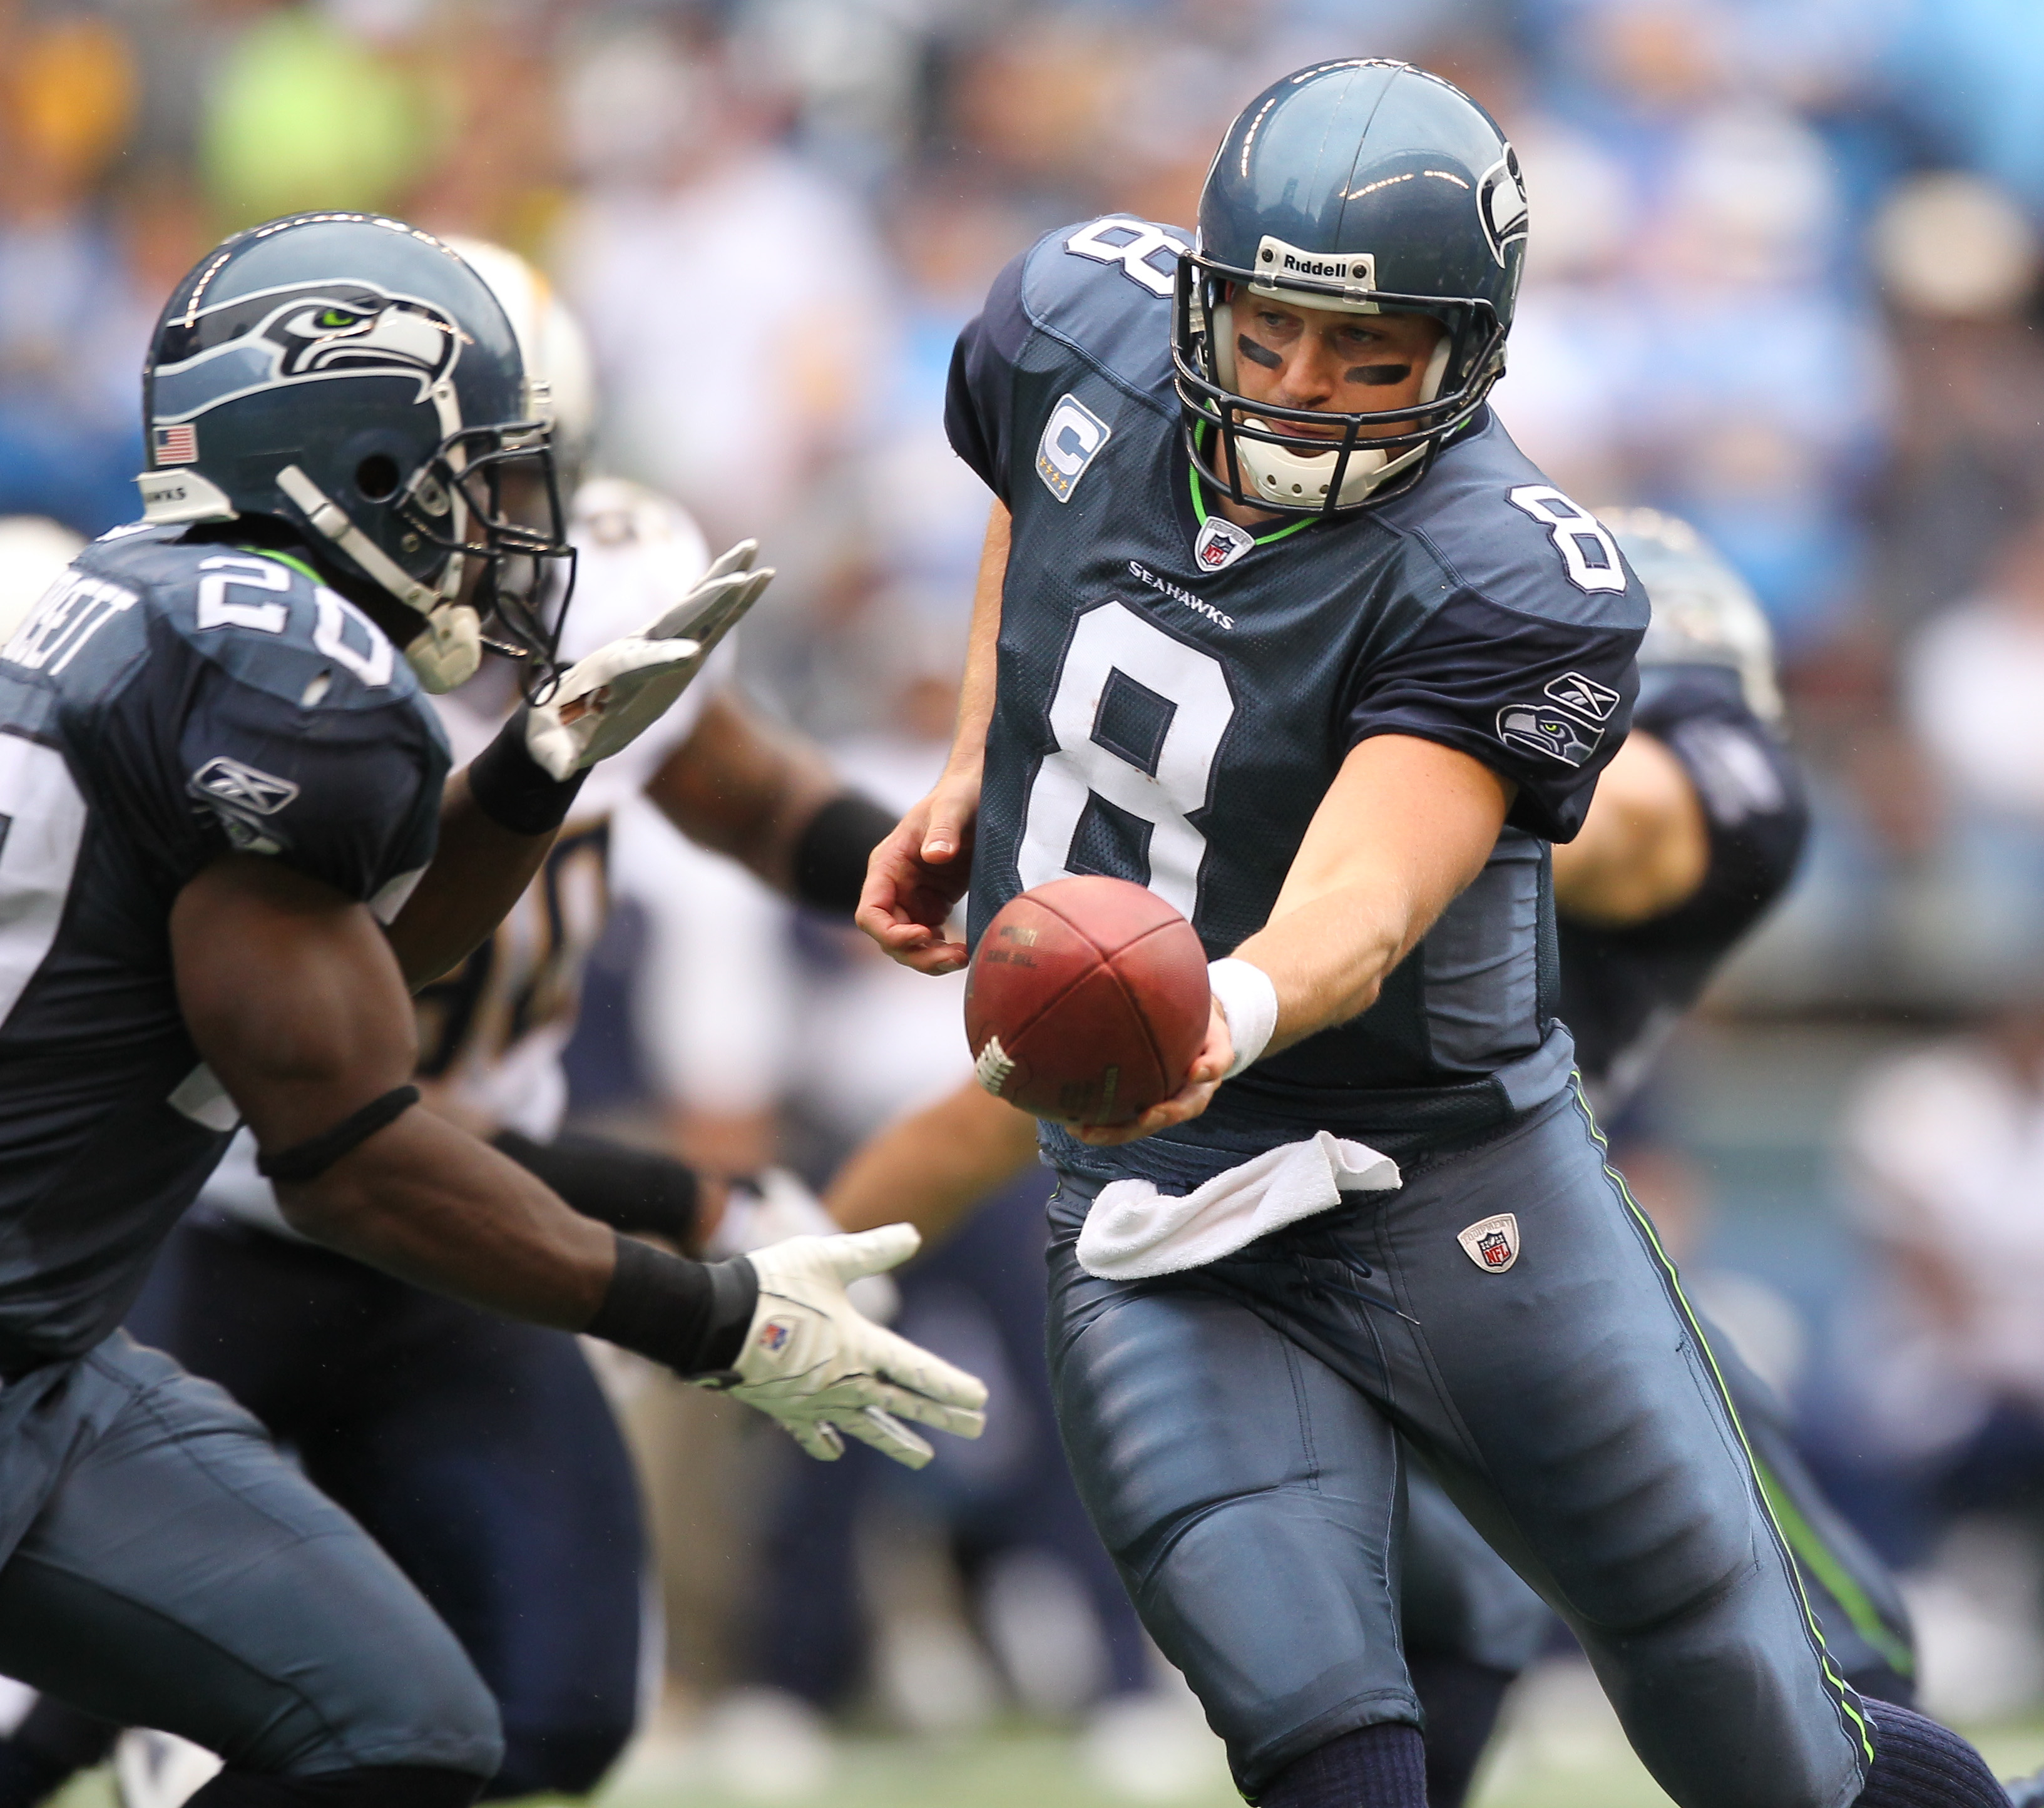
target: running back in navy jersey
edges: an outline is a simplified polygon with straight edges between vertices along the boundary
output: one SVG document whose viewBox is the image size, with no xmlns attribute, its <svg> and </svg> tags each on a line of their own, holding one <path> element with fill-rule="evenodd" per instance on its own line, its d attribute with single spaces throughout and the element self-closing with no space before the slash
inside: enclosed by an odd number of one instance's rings
<svg viewBox="0 0 2044 1808">
<path fill-rule="evenodd" d="M 1405 495 L 1356 513 L 1245 532 L 1209 516 L 1185 455 L 1168 356 L 1170 273 L 1179 237 L 1134 220 L 1107 220 L 1051 234 L 1003 272 L 957 349 L 947 412 L 953 444 L 1014 515 L 970 904 L 974 934 L 1015 892 L 1070 872 L 1101 872 L 1143 882 L 1188 915 L 1216 958 L 1263 926 L 1309 822 L 1350 749 L 1370 735 L 1400 732 L 1454 747 L 1513 781 L 1518 794 L 1493 859 L 1360 1016 L 1255 1065 L 1188 1126 L 1111 1151 L 1052 1134 L 1055 1159 L 1078 1171 L 1187 1182 L 1316 1128 L 1381 1138 L 1471 1127 L 1539 1103 L 1566 1081 L 1570 1051 L 1554 1028 L 1556 960 L 1546 843 L 1575 834 L 1598 773 L 1627 731 L 1646 601 L 1606 531 L 1529 464 L 1486 410 Z"/>
<path fill-rule="evenodd" d="M 232 1105 L 198 1061 L 175 998 L 167 925 L 172 901 L 200 868 L 231 848 L 277 858 L 389 915 L 432 856 L 447 758 L 444 740 L 406 665 L 366 616 L 286 558 L 223 544 L 185 544 L 179 528 L 122 532 L 88 548 L 0 651 L 0 1372 L 90 1348 L 120 1322 L 156 1246 L 224 1150 L 236 1119 Z"/>
<path fill-rule="evenodd" d="M 1809 811 L 1795 762 L 1787 747 L 1746 703 L 1737 672 L 1724 666 L 1685 665 L 1645 671 L 1633 726 L 1665 743 L 1686 772 L 1701 804 L 1708 840 L 1708 860 L 1702 885 L 1684 904 L 1649 921 L 1618 930 L 1561 921 L 1561 1015 L 1574 1038 L 1580 1068 L 1602 1112 L 1616 1109 L 1639 1086 L 1666 1034 L 1694 1003 L 1718 965 L 1781 896 L 1793 877 L 1809 828 Z"/>
</svg>

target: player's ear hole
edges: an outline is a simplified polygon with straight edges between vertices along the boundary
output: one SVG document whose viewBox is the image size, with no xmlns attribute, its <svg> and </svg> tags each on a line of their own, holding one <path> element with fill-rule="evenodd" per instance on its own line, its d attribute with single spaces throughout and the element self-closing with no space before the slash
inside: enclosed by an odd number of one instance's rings
<svg viewBox="0 0 2044 1808">
<path fill-rule="evenodd" d="M 377 453 L 363 459 L 358 466 L 354 477 L 358 490 L 365 499 L 377 503 L 388 499 L 398 488 L 399 474 L 395 461 L 386 454 Z"/>
</svg>

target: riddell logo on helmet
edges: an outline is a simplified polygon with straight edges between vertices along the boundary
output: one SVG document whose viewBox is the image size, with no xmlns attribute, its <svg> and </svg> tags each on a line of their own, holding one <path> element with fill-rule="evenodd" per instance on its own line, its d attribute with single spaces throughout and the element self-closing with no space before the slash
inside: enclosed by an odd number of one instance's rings
<svg viewBox="0 0 2044 1808">
<path fill-rule="evenodd" d="M 1327 254 L 1307 251 L 1267 234 L 1260 240 L 1254 267 L 1258 277 L 1274 284 L 1286 281 L 1339 284 L 1347 291 L 1374 290 L 1376 285 L 1374 253 Z"/>
</svg>

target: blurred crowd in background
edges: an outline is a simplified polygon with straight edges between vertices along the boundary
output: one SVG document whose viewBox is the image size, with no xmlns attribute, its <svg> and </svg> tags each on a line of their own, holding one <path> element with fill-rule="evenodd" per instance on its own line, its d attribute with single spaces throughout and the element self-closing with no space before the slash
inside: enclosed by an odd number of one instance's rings
<svg viewBox="0 0 2044 1808">
<path fill-rule="evenodd" d="M 679 497 L 717 543 L 756 535 L 782 575 L 743 636 L 744 682 L 886 801 L 912 799 L 942 758 L 987 498 L 944 443 L 940 405 L 951 341 L 1001 265 L 1049 228 L 1112 210 L 1186 226 L 1220 131 L 1266 80 L 1324 55 L 1403 56 L 1452 78 L 1494 112 L 1521 151 L 1533 209 L 1527 280 L 1497 411 L 1531 456 L 1584 503 L 1650 503 L 1692 519 L 1748 577 L 1772 619 L 1819 823 L 1804 876 L 1631 1128 L 1642 1189 L 1683 1232 L 1720 1312 L 1798 1399 L 1834 1485 L 1915 1586 L 1944 1706 L 2004 1713 L 2044 1698 L 2044 18 L 2023 0 L 752 0 L 692 5 L 644 0 L 0 0 L 0 514 L 48 516 L 89 536 L 135 516 L 139 361 L 160 297 L 227 230 L 307 206 L 375 209 L 509 244 L 545 266 L 589 328 L 603 383 L 600 465 Z M 1026 1405 L 919 1478 L 802 1476 L 704 1402 L 644 1384 L 633 1408 L 667 1541 L 670 1669 L 698 1697 L 747 1683 L 786 1764 L 805 1763 L 795 1702 L 943 1727 L 1020 1705 L 1067 1715 L 1143 1683 L 1145 1660 L 1078 1532 L 1034 1537 L 1066 1507 L 1029 1496 L 1055 1438 Z M 963 1074 L 956 985 L 911 979 L 648 823 L 619 839 L 620 920 L 595 973 L 574 1065 L 578 1111 L 739 1169 L 780 1161 L 816 1180 L 866 1130 Z M 1035 1220 L 1023 1201 L 973 1259 L 910 1281 L 907 1328 L 1032 1399 L 1032 1299 Z M 814 1609 L 805 1583 L 850 1551 L 866 1596 Z M 690 1453 L 722 1439 L 724 1484 Z"/>
</svg>

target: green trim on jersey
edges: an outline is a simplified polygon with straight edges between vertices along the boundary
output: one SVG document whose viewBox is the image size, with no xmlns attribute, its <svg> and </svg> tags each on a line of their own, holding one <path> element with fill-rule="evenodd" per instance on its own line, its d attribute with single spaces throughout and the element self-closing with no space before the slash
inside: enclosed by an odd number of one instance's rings
<svg viewBox="0 0 2044 1808">
<path fill-rule="evenodd" d="M 282 550 L 246 545 L 239 549 L 252 556 L 271 560 L 286 566 L 317 585 L 323 585 L 325 581 L 313 567 L 300 555 Z"/>
<path fill-rule="evenodd" d="M 1188 461 L 1188 475 L 1192 504 L 1198 524 L 1203 528 L 1208 520 L 1208 511 L 1203 499 L 1201 482 L 1197 470 Z M 1318 516 L 1308 516 L 1269 533 L 1252 535 L 1253 544 L 1261 546 L 1274 543 L 1312 524 Z"/>
<path fill-rule="evenodd" d="M 1570 1081 L 1579 1109 L 1595 1142 L 1605 1156 L 1604 1169 L 1659 1265 L 1674 1301 L 1704 1361 L 1731 1426 L 1746 1457 L 1756 1498 L 1782 1551 L 1825 1681 L 1833 1694 L 1842 1723 L 1849 1722 L 1848 1737 L 1854 1735 L 1869 1767 L 1876 1757 L 1872 1732 L 1853 1691 L 1834 1667 L 1820 1625 L 1809 1603 L 1788 1538 L 1784 1533 L 1760 1464 L 1746 1437 L 1730 1392 L 1696 1315 L 1681 1286 L 1676 1265 L 1666 1252 L 1650 1219 L 1635 1200 L 1624 1178 L 1608 1159 L 1609 1146 L 1585 1095 L 1580 1073 L 1576 1071 Z"/>
</svg>

